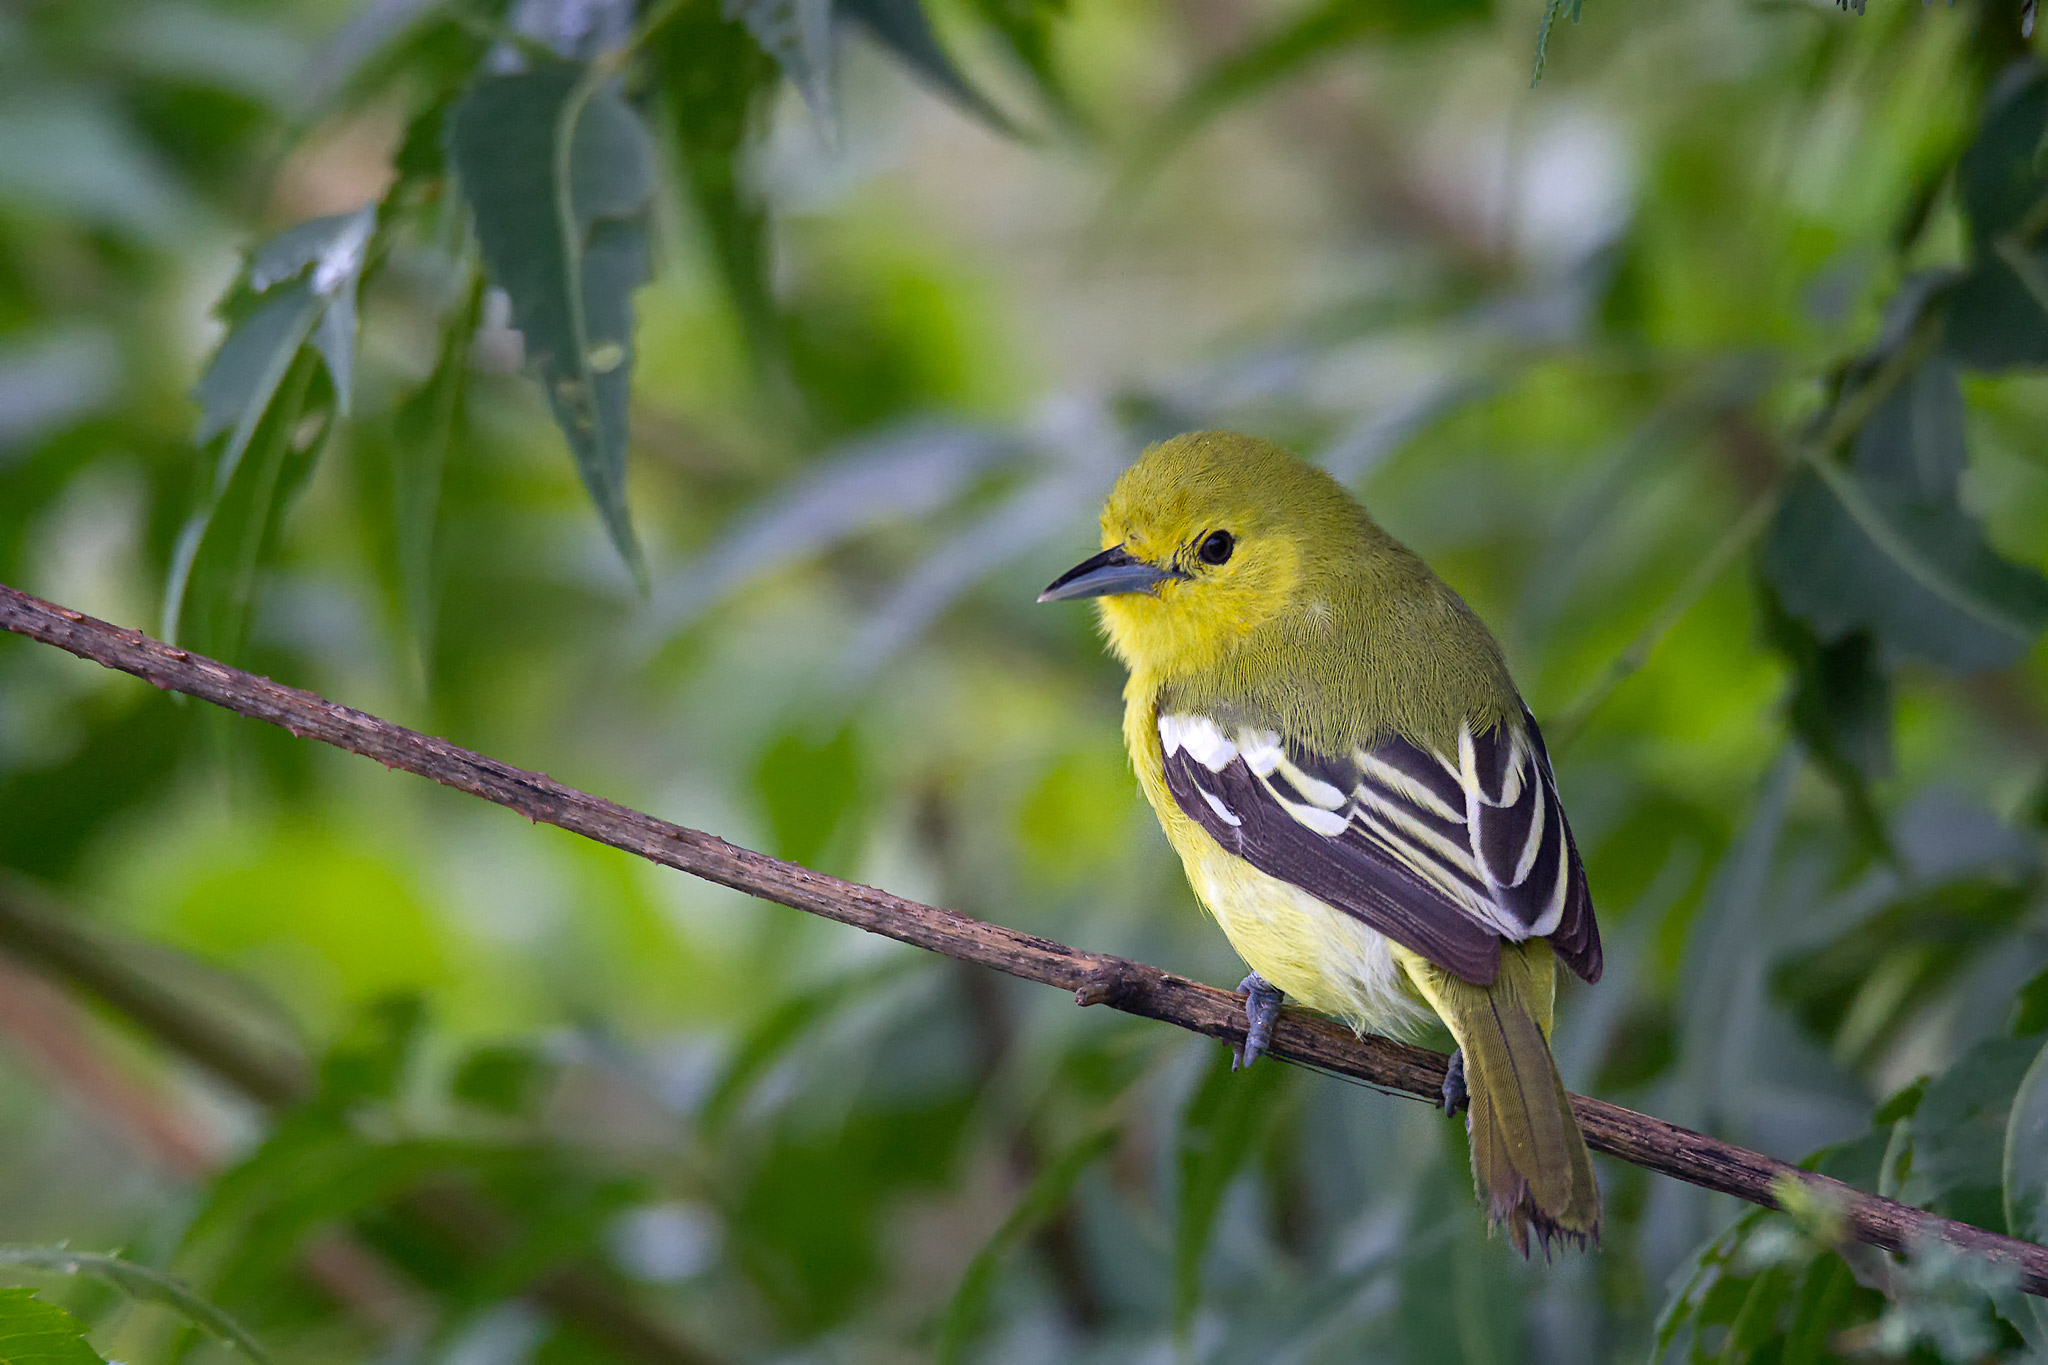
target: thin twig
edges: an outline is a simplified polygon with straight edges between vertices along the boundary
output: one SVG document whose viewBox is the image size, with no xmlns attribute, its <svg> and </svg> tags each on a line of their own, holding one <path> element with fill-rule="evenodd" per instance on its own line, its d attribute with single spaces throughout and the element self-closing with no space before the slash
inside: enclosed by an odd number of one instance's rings
<svg viewBox="0 0 2048 1365">
<path fill-rule="evenodd" d="M 0 626 L 89 660 L 437 782 L 637 856 L 781 904 L 1075 994 L 1078 1004 L 1100 1004 L 1235 1044 L 1243 1042 L 1244 1014 L 1239 996 L 1135 961 L 1085 951 L 812 871 L 604 800 L 531 772 L 103 622 L 0 585 Z M 2048 1248 L 1948 1220 L 1702 1134 L 1595 1099 L 1573 1096 L 1574 1111 L 1591 1147 L 1637 1166 L 1767 1207 L 1781 1208 L 1783 1190 L 1798 1189 L 1797 1202 L 1836 1213 L 1847 1237 L 1897 1253 L 1933 1241 L 2013 1269 L 2025 1291 L 2048 1298 Z M 1381 1037 L 1355 1035 L 1331 1020 L 1289 1009 L 1279 1021 L 1270 1050 L 1275 1056 L 1430 1100 L 1441 1094 L 1444 1056 Z"/>
</svg>

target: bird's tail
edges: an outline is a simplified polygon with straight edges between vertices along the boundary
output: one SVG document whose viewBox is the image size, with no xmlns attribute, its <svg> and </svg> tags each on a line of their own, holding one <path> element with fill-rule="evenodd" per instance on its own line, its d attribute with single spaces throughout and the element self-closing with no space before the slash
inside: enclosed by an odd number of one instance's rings
<svg viewBox="0 0 2048 1365">
<path fill-rule="evenodd" d="M 1547 1254 L 1553 1241 L 1569 1240 L 1582 1247 L 1599 1239 L 1600 1199 L 1588 1152 L 1548 1046 L 1555 968 L 1549 944 L 1539 940 L 1503 946 L 1499 975 L 1492 986 L 1475 986 L 1421 961 L 1406 965 L 1418 988 L 1447 1024 L 1462 1052 L 1469 1102 L 1467 1129 L 1476 1186 L 1494 1225 L 1506 1224 L 1517 1249 L 1526 1255 L 1532 1229 Z"/>
</svg>

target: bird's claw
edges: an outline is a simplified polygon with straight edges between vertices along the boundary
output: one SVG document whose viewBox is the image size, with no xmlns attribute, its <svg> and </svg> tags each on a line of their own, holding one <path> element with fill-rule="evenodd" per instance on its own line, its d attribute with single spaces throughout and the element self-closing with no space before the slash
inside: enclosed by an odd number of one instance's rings
<svg viewBox="0 0 2048 1365">
<path fill-rule="evenodd" d="M 1441 1087 L 1442 1103 L 1446 1115 L 1455 1115 L 1469 1107 L 1469 1097 L 1465 1077 L 1465 1068 L 1461 1049 L 1455 1049 L 1451 1055 Z"/>
<path fill-rule="evenodd" d="M 1245 1011 L 1248 1026 L 1245 1041 L 1240 1047 L 1232 1048 L 1233 1070 L 1248 1067 L 1268 1049 L 1283 998 L 1283 993 L 1254 972 L 1243 979 L 1237 990 L 1246 996 Z"/>
</svg>

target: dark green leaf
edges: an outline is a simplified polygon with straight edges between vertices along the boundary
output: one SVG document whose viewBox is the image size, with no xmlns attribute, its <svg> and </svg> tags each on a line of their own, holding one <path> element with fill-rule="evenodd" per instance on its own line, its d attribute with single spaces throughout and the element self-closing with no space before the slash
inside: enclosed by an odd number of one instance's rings
<svg viewBox="0 0 2048 1365">
<path fill-rule="evenodd" d="M 1992 372 L 2048 364 L 2048 313 L 2014 272 L 2009 262 L 1996 256 L 1981 257 L 1948 294 L 1943 349 L 1960 364 L 1973 369 Z M 2048 253 L 2036 252 L 2031 256 L 2037 270 L 2048 270 Z"/>
<path fill-rule="evenodd" d="M 1890 842 L 1869 786 L 1891 772 L 1893 709 L 1890 677 L 1875 636 L 1870 631 L 1855 630 L 1831 642 L 1823 642 L 1812 628 L 1788 612 L 1767 581 L 1757 586 L 1766 637 L 1792 665 L 1793 685 L 1787 708 L 1792 727 L 1810 756 L 1841 793 L 1852 822 L 1870 848 L 1886 849 Z"/>
<path fill-rule="evenodd" d="M 974 10 L 1002 42 L 1011 57 L 1031 78 L 1047 105 L 1071 124 L 1080 122 L 1069 88 L 1054 58 L 1054 26 L 1068 14 L 1068 0 L 972 0 Z"/>
<path fill-rule="evenodd" d="M 400 404 L 395 416 L 394 479 L 396 557 L 401 597 L 423 667 L 431 659 L 437 585 L 436 537 L 441 494 L 448 456 L 463 429 L 470 374 L 469 351 L 481 317 L 484 294 L 483 280 L 478 275 L 467 292 L 466 301 L 449 317 L 434 370 L 427 383 Z"/>
<path fill-rule="evenodd" d="M 1532 88 L 1541 82 L 1547 63 L 1549 45 L 1556 21 L 1563 16 L 1574 24 L 1579 22 L 1581 11 L 1581 0 L 1546 0 L 1545 10 L 1540 21 L 1536 38 L 1531 81 Z"/>
<path fill-rule="evenodd" d="M 1949 503 L 1955 501 L 1966 462 L 1963 391 L 1953 368 L 1939 359 L 1929 359 L 1898 383 L 1872 411 L 1854 439 L 1852 463 L 1858 475 L 1870 481 L 1907 489 L 1932 502 Z"/>
<path fill-rule="evenodd" d="M 1287 1070 L 1269 1060 L 1243 1070 L 1233 1070 L 1230 1050 L 1207 1043 L 1199 1045 L 1213 1055 L 1181 1118 L 1176 1147 L 1177 1211 L 1174 1238 L 1176 1331 L 1185 1334 L 1191 1326 L 1202 1295 L 1202 1274 L 1218 1214 L 1230 1184 L 1252 1156 L 1283 1102 Z"/>
<path fill-rule="evenodd" d="M 769 273 L 768 210 L 745 165 L 746 150 L 768 114 L 778 84 L 776 63 L 739 24 L 725 20 L 714 5 L 689 5 L 664 27 L 651 57 L 667 100 L 688 194 L 708 238 L 720 274 L 757 366 L 772 366 L 779 348 Z"/>
<path fill-rule="evenodd" d="M 487 1044 L 471 1050 L 458 1065 L 450 1087 L 455 1098 L 506 1117 L 531 1115 L 553 1075 L 551 1064 L 531 1047 L 514 1044 Z"/>
<path fill-rule="evenodd" d="M 32 1246 L 0 1246 L 0 1265 L 12 1265 L 57 1274 L 88 1276 L 109 1283 L 133 1300 L 163 1304 L 215 1338 L 234 1347 L 260 1365 L 266 1365 L 270 1358 L 251 1334 L 227 1313 L 198 1295 L 185 1282 L 162 1271 L 111 1255 L 75 1251 L 62 1247 Z"/>
<path fill-rule="evenodd" d="M 477 235 L 491 279 L 511 298 L 512 313 L 582 478 L 619 553 L 642 582 L 645 573 L 625 505 L 628 399 L 633 356 L 631 294 L 647 277 L 647 215 L 654 182 L 652 144 L 639 118 L 614 86 L 582 65 L 548 61 L 527 72 L 482 77 L 453 109 L 448 126 L 451 156 L 474 214 Z"/>
<path fill-rule="evenodd" d="M 919 0 L 838 0 L 841 12 L 856 21 L 921 77 L 967 111 L 997 130 L 1008 133 L 1017 131 L 1011 121 L 962 75 L 935 35 Z"/>
<path fill-rule="evenodd" d="M 827 138 L 837 141 L 836 102 L 833 97 L 833 0 L 738 0 L 727 9 L 754 37 L 761 50 L 770 55 L 796 88 Z M 697 28 L 710 18 L 708 9 L 700 15 Z"/>
<path fill-rule="evenodd" d="M 2022 224 L 2048 194 L 2048 179 L 2037 156 L 2048 126 L 2048 71 L 2033 63 L 2017 64 L 2002 75 L 1986 98 L 1984 120 L 1976 138 L 1957 164 L 1957 181 L 1973 240 L 1980 253 L 1998 236 Z"/>
<path fill-rule="evenodd" d="M 2014 1037 L 2030 1037 L 2048 1030 L 2048 970 L 2043 970 L 2030 979 L 2015 999 L 2011 1032 Z"/>
<path fill-rule="evenodd" d="M 969 1263 L 942 1319 L 938 1357 L 942 1364 L 964 1360 L 984 1317 L 1000 1264 L 1027 1237 L 1061 1210 L 1081 1173 L 1113 1146 L 1121 1129 L 1114 1125 L 1091 1131 L 1068 1146 L 1042 1168 L 1004 1222 L 974 1256 Z"/>
<path fill-rule="evenodd" d="M 2004 1156 L 2009 1115 L 2016 1090 L 2040 1051 L 2040 1040 L 1998 1038 L 1976 1045 L 1931 1083 L 1909 1124 L 1912 1165 L 1898 1195 L 1901 1199 L 1999 1232 L 2003 1220 Z"/>
<path fill-rule="evenodd" d="M 2048 621 L 2048 578 L 2000 557 L 1987 545 L 1976 522 L 1954 504 L 1934 501 L 1891 483 L 1878 483 L 1821 459 L 1796 473 L 1764 546 L 1763 568 L 1789 611 L 1811 625 L 1823 641 L 1835 641 L 1858 629 L 1869 630 L 1893 652 L 1913 655 L 1959 672 L 1996 667 L 2014 661 L 2030 647 Z"/>
<path fill-rule="evenodd" d="M 106 1365 L 102 1358 L 83 1339 L 86 1326 L 64 1310 L 35 1298 L 36 1290 L 22 1288 L 0 1288 L 0 1365 Z"/>
<path fill-rule="evenodd" d="M 2034 1057 L 2013 1098 L 2005 1139 L 2003 1157 L 2003 1206 L 2008 1234 L 2039 1244 L 2048 1244 L 2048 1044 Z M 2048 1339 L 2048 1305 L 2029 1295 L 2025 1312 L 2036 1335 Z"/>
</svg>

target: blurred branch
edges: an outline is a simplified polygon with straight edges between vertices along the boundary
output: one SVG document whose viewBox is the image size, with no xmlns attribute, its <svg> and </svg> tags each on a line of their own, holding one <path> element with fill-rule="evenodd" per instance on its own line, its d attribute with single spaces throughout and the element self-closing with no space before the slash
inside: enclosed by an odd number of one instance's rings
<svg viewBox="0 0 2048 1365">
<path fill-rule="evenodd" d="M 15 879 L 0 879 L 0 952 L 95 999 L 149 1032 L 160 1042 L 268 1109 L 286 1109 L 313 1093 L 310 1063 L 281 1054 L 184 995 L 161 984 L 27 884 Z M 546 1269 L 526 1290 L 534 1301 L 630 1360 L 651 1365 L 713 1365 L 718 1357 L 677 1335 L 676 1330 L 631 1300 L 626 1293 L 593 1267 L 570 1264 Z M 354 1240 L 332 1235 L 306 1249 L 307 1265 L 321 1283 L 381 1326 L 401 1325 L 417 1316 L 403 1307 L 406 1296 L 391 1268 Z M 480 1258 L 496 1253 L 509 1235 L 507 1214 L 472 1192 L 444 1182 L 421 1188 L 399 1202 L 399 1212 L 463 1251 Z M 163 1119 L 143 1127 L 178 1168 L 195 1173 L 212 1165 L 212 1153 L 160 1137 Z M 21 1012 L 27 996 L 0 966 L 0 1026 Z M 93 1086 L 96 1071 L 73 1064 L 103 1108 L 111 1101 Z M 12 591 L 0 586 L 0 600 L 8 600 Z"/>
<path fill-rule="evenodd" d="M 536 774 L 121 628 L 0 585 L 0 627 L 287 730 L 425 777 L 642 858 L 775 902 L 1018 977 L 1075 992 L 1077 1004 L 1102 1004 L 1228 1042 L 1242 1042 L 1245 1021 L 1240 996 L 1141 963 L 1085 951 L 812 871 L 612 803 Z M 1658 1119 L 1588 1097 L 1573 1096 L 1574 1111 L 1591 1147 L 1640 1167 L 1770 1208 L 1782 1208 L 1787 1194 L 1801 1207 L 1826 1209 L 1848 1238 L 1899 1253 L 1933 1242 L 2010 1267 L 2025 1291 L 2048 1298 L 2048 1249 L 1943 1218 Z M 1277 1027 L 1271 1049 L 1275 1056 L 1432 1101 L 1441 1093 L 1444 1056 L 1382 1037 L 1355 1035 L 1332 1020 L 1289 1009 Z M 695 1359 L 695 1351 L 677 1347 L 663 1359 Z M 548 1300 L 570 1316 L 574 1297 Z"/>
</svg>

